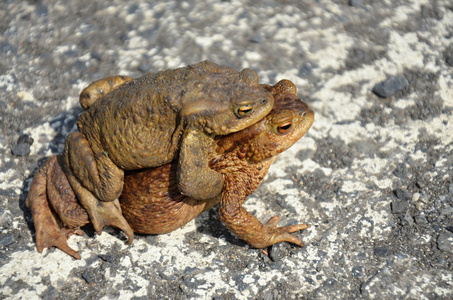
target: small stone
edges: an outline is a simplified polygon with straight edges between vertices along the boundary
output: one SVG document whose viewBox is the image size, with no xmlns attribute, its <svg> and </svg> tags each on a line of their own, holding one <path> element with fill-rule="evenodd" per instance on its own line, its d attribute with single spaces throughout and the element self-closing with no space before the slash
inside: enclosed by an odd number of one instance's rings
<svg viewBox="0 0 453 300">
<path fill-rule="evenodd" d="M 132 14 L 136 13 L 139 9 L 140 8 L 137 4 L 133 4 L 131 5 L 130 5 L 127 11 L 128 14 Z"/>
<path fill-rule="evenodd" d="M 401 200 L 408 201 L 412 199 L 412 195 L 408 192 L 405 190 L 398 188 L 397 188 L 394 193 L 397 198 Z"/>
<path fill-rule="evenodd" d="M 406 263 L 407 263 L 410 258 L 407 254 L 403 253 L 399 252 L 401 253 L 397 253 L 393 258 L 394 262 L 398 264 L 402 265 Z"/>
<path fill-rule="evenodd" d="M 105 261 L 110 263 L 114 262 L 115 256 L 111 254 L 99 254 L 98 257 Z"/>
<path fill-rule="evenodd" d="M 10 214 L 6 211 L 0 207 L 0 229 L 5 229 L 9 228 L 12 224 L 12 219 Z"/>
<path fill-rule="evenodd" d="M 453 216 L 453 207 L 452 207 L 448 205 L 445 205 L 447 206 L 442 209 L 442 214 L 448 216 Z"/>
<path fill-rule="evenodd" d="M 184 275 L 187 276 L 187 275 L 192 276 L 196 275 L 196 274 L 200 273 L 200 269 L 196 267 L 186 267 L 184 271 Z"/>
<path fill-rule="evenodd" d="M 93 51 L 90 53 L 91 57 L 92 58 L 98 61 L 101 61 L 102 59 L 102 54 L 97 51 Z"/>
<path fill-rule="evenodd" d="M 413 225 L 414 223 L 414 218 L 409 214 L 410 213 L 406 211 L 406 212 L 404 216 L 400 218 L 402 226 L 403 225 Z"/>
<path fill-rule="evenodd" d="M 447 252 L 453 253 L 453 233 L 449 232 L 444 233 L 440 234 L 437 240 L 437 245 L 440 250 Z"/>
<path fill-rule="evenodd" d="M 90 275 L 89 274 L 88 269 L 87 269 L 83 272 L 82 276 L 83 280 L 84 278 L 85 280 L 88 284 L 92 284 L 94 282 Z"/>
<path fill-rule="evenodd" d="M 407 170 L 406 165 L 402 163 L 397 166 L 392 173 L 396 176 L 400 178 L 407 178 Z"/>
<path fill-rule="evenodd" d="M 453 67 L 453 56 L 447 56 L 445 59 L 445 61 L 447 64 L 448 65 L 451 67 Z"/>
<path fill-rule="evenodd" d="M 404 201 L 393 201 L 391 205 L 392 211 L 392 213 L 396 214 L 399 213 L 403 213 L 407 211 L 409 207 L 409 206 L 408 202 Z"/>
<path fill-rule="evenodd" d="M 15 242 L 15 238 L 13 234 L 11 233 L 9 233 L 1 237 L 0 238 L 0 248 L 3 248 L 8 246 L 14 243 Z"/>
<path fill-rule="evenodd" d="M 423 215 L 419 215 L 415 217 L 415 222 L 420 225 L 423 225 L 428 223 L 428 222 L 425 216 Z"/>
<path fill-rule="evenodd" d="M 417 187 L 422 188 L 424 188 L 425 187 L 427 182 L 425 181 L 428 181 L 424 178 L 418 178 L 416 182 Z"/>
<path fill-rule="evenodd" d="M 18 156 L 25 156 L 29 155 L 31 151 L 30 146 L 28 143 L 21 143 L 14 146 L 11 151 L 13 155 Z"/>
<path fill-rule="evenodd" d="M 382 98 L 386 98 L 392 96 L 396 93 L 404 88 L 408 83 L 408 81 L 402 76 L 393 76 L 389 77 L 385 80 L 377 84 L 373 89 L 373 93 Z"/>
<path fill-rule="evenodd" d="M 363 0 L 349 0 L 349 2 L 348 2 L 350 6 L 358 7 L 362 7 L 364 4 Z"/>
<path fill-rule="evenodd" d="M 451 67 L 453 67 L 453 55 L 451 56 L 447 56 L 445 60 L 448 66 L 449 65 Z"/>
<path fill-rule="evenodd" d="M 271 258 L 262 251 L 259 251 L 258 255 L 262 260 L 263 262 L 267 264 L 271 264 L 273 262 Z"/>
<path fill-rule="evenodd" d="M 26 134 L 22 134 L 24 135 L 21 135 L 18 139 L 16 144 L 26 143 L 27 144 L 32 145 L 34 141 L 34 139 L 28 135 Z"/>
<path fill-rule="evenodd" d="M 358 278 L 362 277 L 363 274 L 363 270 L 362 266 L 356 266 L 352 268 L 352 274 L 353 278 Z"/>
<path fill-rule="evenodd" d="M 150 65 L 145 63 L 142 63 L 138 66 L 138 70 L 144 73 L 148 72 L 151 68 Z"/>
<path fill-rule="evenodd" d="M 374 248 L 374 252 L 375 256 L 383 257 L 387 257 L 391 255 L 392 253 L 392 249 L 389 247 L 385 247 L 386 246 L 382 247 L 376 247 Z"/>
<path fill-rule="evenodd" d="M 250 42 L 255 43 L 260 43 L 262 40 L 261 35 L 257 34 L 255 35 L 250 38 Z"/>
<path fill-rule="evenodd" d="M 274 299 L 273 295 L 273 291 L 271 290 L 270 290 L 266 292 L 262 298 L 264 300 L 272 300 Z"/>
<path fill-rule="evenodd" d="M 269 257 L 273 262 L 277 262 L 282 260 L 287 254 L 286 248 L 284 243 L 278 243 L 269 247 Z"/>
</svg>

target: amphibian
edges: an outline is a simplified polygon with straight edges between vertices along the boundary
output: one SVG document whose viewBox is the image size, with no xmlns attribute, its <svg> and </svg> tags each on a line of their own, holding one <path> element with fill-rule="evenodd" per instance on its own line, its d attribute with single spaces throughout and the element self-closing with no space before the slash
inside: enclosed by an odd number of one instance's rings
<svg viewBox="0 0 453 300">
<path fill-rule="evenodd" d="M 208 151 L 212 147 L 216 137 L 239 131 L 260 120 L 270 112 L 274 102 L 272 95 L 258 83 L 258 76 L 253 70 L 247 69 L 238 72 L 231 68 L 205 61 L 191 66 L 144 75 L 136 79 L 125 77 L 111 77 L 94 83 L 82 92 L 81 104 L 85 109 L 76 122 L 79 132 L 70 133 L 65 144 L 63 169 L 72 188 L 82 205 L 87 211 L 97 233 L 100 234 L 104 225 L 113 225 L 123 230 L 132 242 L 133 232 L 118 210 L 117 200 L 123 188 L 124 171 L 161 166 L 172 161 L 177 157 L 177 183 L 180 193 L 198 200 L 205 200 L 217 196 L 223 188 L 223 175 L 208 167 Z M 91 99 L 91 92 L 97 94 Z"/>
<path fill-rule="evenodd" d="M 177 161 L 155 168 L 126 172 L 123 192 L 120 198 L 120 203 L 124 216 L 135 232 L 155 234 L 169 232 L 182 226 L 201 213 L 220 202 L 219 216 L 226 226 L 240 238 L 255 247 L 262 248 L 284 240 L 302 246 L 302 241 L 289 233 L 308 228 L 304 223 L 283 227 L 277 227 L 278 217 L 273 217 L 265 226 L 242 207 L 245 198 L 254 191 L 262 181 L 272 163 L 276 159 L 277 155 L 291 146 L 307 132 L 313 121 L 313 112 L 304 102 L 297 98 L 295 85 L 285 79 L 274 86 L 264 86 L 275 98 L 275 106 L 270 114 L 260 121 L 239 132 L 217 138 L 215 146 L 208 153 L 209 167 L 226 177 L 222 194 L 206 201 L 199 201 L 181 194 L 177 185 Z M 56 246 L 76 258 L 80 258 L 79 254 L 68 246 L 66 242 L 67 236 L 73 233 L 80 233 L 78 228 L 89 222 L 88 214 L 78 203 L 61 169 L 61 157 L 52 157 L 38 170 L 30 189 L 27 204 L 32 210 L 36 231 L 37 248 L 40 253 L 46 247 Z"/>
</svg>

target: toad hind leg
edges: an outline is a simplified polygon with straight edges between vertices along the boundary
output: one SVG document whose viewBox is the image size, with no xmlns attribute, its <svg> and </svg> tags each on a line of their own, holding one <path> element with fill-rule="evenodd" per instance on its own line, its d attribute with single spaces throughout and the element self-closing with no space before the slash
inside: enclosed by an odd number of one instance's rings
<svg viewBox="0 0 453 300">
<path fill-rule="evenodd" d="M 122 230 L 128 238 L 127 245 L 133 241 L 134 236 L 131 228 L 121 213 L 121 209 L 119 203 L 118 198 L 121 193 L 123 185 L 124 172 L 120 169 L 104 154 L 92 150 L 84 135 L 79 132 L 74 132 L 67 137 L 65 146 L 64 157 L 65 172 L 69 182 L 78 199 L 87 212 L 97 234 L 100 235 L 104 226 L 115 226 Z"/>
<path fill-rule="evenodd" d="M 290 234 L 291 233 L 305 229 L 310 226 L 307 224 L 299 224 L 283 227 L 276 227 L 279 220 L 279 216 L 274 216 L 268 223 L 264 225 L 252 215 L 242 207 L 242 205 L 245 199 L 245 195 L 239 195 L 232 192 L 224 191 L 221 200 L 218 213 L 220 219 L 228 228 L 232 232 L 239 238 L 257 248 L 264 248 L 272 245 L 276 243 L 285 241 L 293 243 L 303 247 L 302 241 L 298 238 Z"/>
<path fill-rule="evenodd" d="M 69 247 L 67 243 L 67 238 L 74 233 L 82 236 L 80 229 L 60 228 L 60 224 L 61 222 L 58 216 L 54 213 L 49 205 L 47 189 L 47 182 L 48 174 L 51 173 L 56 162 L 56 157 L 52 157 L 46 161 L 44 165 L 40 167 L 33 180 L 26 200 L 27 207 L 31 208 L 36 234 L 37 251 L 41 253 L 44 248 L 48 248 L 53 246 L 58 248 L 77 259 L 81 258 L 78 252 Z"/>
</svg>

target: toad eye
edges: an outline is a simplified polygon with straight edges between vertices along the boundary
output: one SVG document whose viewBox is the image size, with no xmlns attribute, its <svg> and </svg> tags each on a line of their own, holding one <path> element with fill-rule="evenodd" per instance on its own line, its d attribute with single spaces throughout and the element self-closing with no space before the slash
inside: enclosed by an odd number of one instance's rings
<svg viewBox="0 0 453 300">
<path fill-rule="evenodd" d="M 287 122 L 281 125 L 279 125 L 277 129 L 279 133 L 285 133 L 289 131 L 292 126 L 292 122 L 290 121 L 288 122 Z"/>
<path fill-rule="evenodd" d="M 240 117 L 244 117 L 248 115 L 252 112 L 253 108 L 252 105 L 245 105 L 243 106 L 238 108 L 237 115 Z"/>
</svg>

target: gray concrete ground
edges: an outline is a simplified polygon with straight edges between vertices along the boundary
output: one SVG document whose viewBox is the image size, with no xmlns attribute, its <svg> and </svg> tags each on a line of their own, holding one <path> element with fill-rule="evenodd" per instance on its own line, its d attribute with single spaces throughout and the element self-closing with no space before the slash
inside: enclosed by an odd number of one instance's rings
<svg viewBox="0 0 453 300">
<path fill-rule="evenodd" d="M 450 0 L 354 1 L 313 1 L 307 0 L 227 1 L 23 1 L 3 0 L 0 6 L 0 299 L 371 299 L 452 299 L 453 292 L 453 6 Z M 85 237 L 70 237 L 70 245 L 80 251 L 82 259 L 77 261 L 56 249 L 36 253 L 31 215 L 24 202 L 33 175 L 48 156 L 61 153 L 65 136 L 75 129 L 75 121 L 79 112 L 78 94 L 88 83 L 106 76 L 120 74 L 132 76 L 187 65 L 206 59 L 238 69 L 250 67 L 258 72 L 263 83 L 274 83 L 283 77 L 296 83 L 299 93 L 315 110 L 316 120 L 308 134 L 292 148 L 280 156 L 263 184 L 246 202 L 247 209 L 264 222 L 276 214 L 282 216 L 282 225 L 305 221 L 313 227 L 297 234 L 307 245 L 303 248 L 284 243 L 262 250 L 252 248 L 232 235 L 219 221 L 214 208 L 174 233 L 156 236 L 139 235 L 130 247 L 123 244 L 121 232 L 111 229 L 96 237 L 88 227 Z"/>
</svg>

